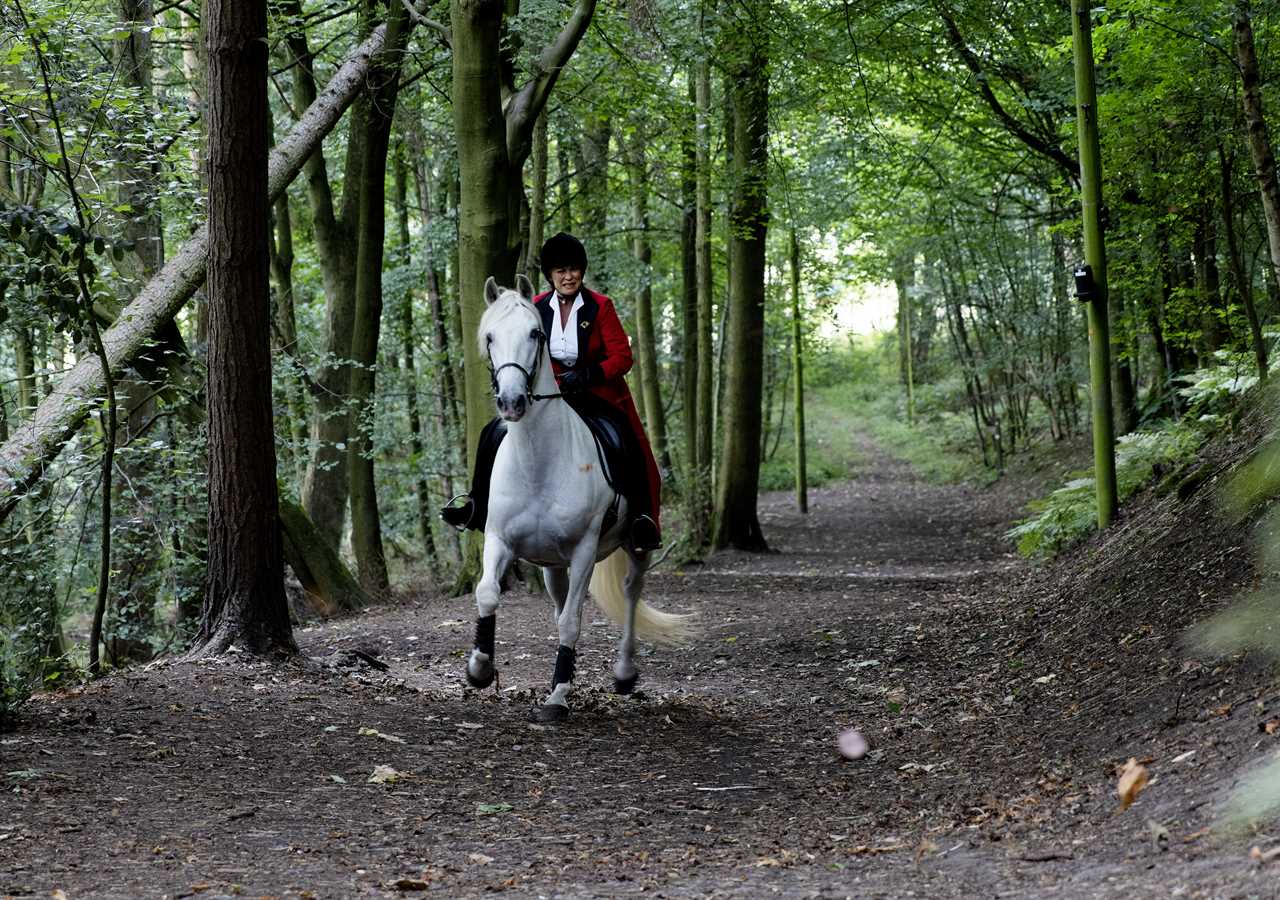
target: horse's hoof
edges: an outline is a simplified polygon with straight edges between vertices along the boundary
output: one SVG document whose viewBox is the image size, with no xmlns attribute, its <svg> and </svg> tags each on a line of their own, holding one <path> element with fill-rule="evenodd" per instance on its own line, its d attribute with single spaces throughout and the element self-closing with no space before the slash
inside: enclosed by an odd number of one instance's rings
<svg viewBox="0 0 1280 900">
<path fill-rule="evenodd" d="M 615 692 L 620 695 L 629 695 L 634 691 L 639 679 L 639 674 L 638 672 L 625 679 L 615 678 Z"/>
<path fill-rule="evenodd" d="M 495 669 L 490 667 L 485 675 L 479 676 L 473 675 L 469 667 L 466 671 L 466 678 L 471 687 L 481 689 L 489 687 L 494 682 Z"/>
<path fill-rule="evenodd" d="M 540 724 L 556 724 L 566 721 L 569 717 L 569 707 L 558 704 L 546 704 L 532 707 L 529 716 L 529 722 Z"/>
</svg>

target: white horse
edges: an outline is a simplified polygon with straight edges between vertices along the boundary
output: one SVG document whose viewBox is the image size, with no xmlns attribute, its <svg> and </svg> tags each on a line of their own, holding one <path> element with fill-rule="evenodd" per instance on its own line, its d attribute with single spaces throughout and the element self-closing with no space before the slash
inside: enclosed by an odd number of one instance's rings
<svg viewBox="0 0 1280 900">
<path fill-rule="evenodd" d="M 627 520 L 625 499 L 618 498 L 603 475 L 594 438 L 578 414 L 560 398 L 538 312 L 532 304 L 533 286 L 527 277 L 518 274 L 516 290 L 500 288 L 491 276 L 485 284 L 486 309 L 477 332 L 481 354 L 489 360 L 498 415 L 507 423 L 507 432 L 494 461 L 484 537 L 483 573 L 475 591 L 478 614 L 475 643 L 467 664 L 467 680 L 475 687 L 487 687 L 494 679 L 494 637 L 501 578 L 514 559 L 521 558 L 542 567 L 547 592 L 554 603 L 559 645 L 550 694 L 530 713 L 534 721 L 558 721 L 567 718 L 583 604 L 588 588 L 605 614 L 624 629 L 613 671 L 617 693 L 630 694 L 639 679 L 633 655 L 636 637 L 673 644 L 689 636 L 691 617 L 662 613 L 639 600 L 648 555 L 625 542 Z M 606 534 L 601 533 L 608 509 L 616 504 L 617 518 Z"/>
</svg>

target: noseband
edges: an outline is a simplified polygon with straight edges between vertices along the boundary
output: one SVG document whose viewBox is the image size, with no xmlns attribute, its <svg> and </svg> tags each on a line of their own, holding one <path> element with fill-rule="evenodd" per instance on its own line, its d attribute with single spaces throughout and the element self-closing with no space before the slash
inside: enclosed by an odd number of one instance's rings
<svg viewBox="0 0 1280 900">
<path fill-rule="evenodd" d="M 488 350 L 492 392 L 496 400 L 499 393 L 498 376 L 502 370 L 509 367 L 517 369 L 525 378 L 525 394 L 533 401 L 561 398 L 562 393 L 548 394 L 533 394 L 533 382 L 540 367 L 542 355 L 546 344 L 546 334 L 540 329 L 534 329 L 532 334 L 537 345 L 534 362 L 531 369 L 526 369 L 518 363 L 514 362 L 503 363 L 495 368 L 492 361 L 491 349 Z"/>
</svg>

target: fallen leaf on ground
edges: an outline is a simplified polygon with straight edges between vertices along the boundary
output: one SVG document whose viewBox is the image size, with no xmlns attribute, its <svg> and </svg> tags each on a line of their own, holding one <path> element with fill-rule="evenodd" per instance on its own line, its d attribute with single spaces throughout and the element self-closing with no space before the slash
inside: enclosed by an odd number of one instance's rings
<svg viewBox="0 0 1280 900">
<path fill-rule="evenodd" d="M 515 808 L 509 803 L 476 803 L 476 814 L 479 816 L 488 816 L 511 811 Z"/>
<path fill-rule="evenodd" d="M 1148 770 L 1135 759 L 1131 757 L 1121 770 L 1117 789 L 1117 793 L 1120 799 L 1120 811 L 1127 809 L 1147 785 L 1149 781 Z"/>
<path fill-rule="evenodd" d="M 1264 864 L 1273 860 L 1280 856 L 1280 846 L 1271 849 L 1263 852 L 1260 847 L 1255 845 L 1251 849 L 1249 854 L 1251 859 L 1261 864 Z"/>
<path fill-rule="evenodd" d="M 1232 704 L 1228 703 L 1210 710 L 1211 715 L 1219 717 L 1225 717 L 1229 716 L 1233 708 Z"/>
<path fill-rule="evenodd" d="M 375 729 L 368 727 L 362 727 L 358 730 L 358 734 L 362 736 L 372 736 L 389 742 L 402 744 L 406 743 L 405 739 L 394 735 L 383 733 Z"/>
<path fill-rule="evenodd" d="M 1272 735 L 1280 731 L 1280 718 L 1274 718 L 1264 723 L 1261 727 L 1264 732 L 1269 735 Z"/>
<path fill-rule="evenodd" d="M 487 865 L 493 862 L 494 858 L 482 853 L 475 852 L 468 855 L 469 860 L 479 865 Z"/>
<path fill-rule="evenodd" d="M 876 846 L 864 845 L 859 845 L 852 848 L 847 852 L 852 855 L 876 855 L 910 849 L 907 845 L 901 844 L 895 845 Z"/>
<path fill-rule="evenodd" d="M 384 765 L 377 765 L 367 780 L 367 783 L 384 784 L 392 784 L 397 782 L 401 779 L 406 776 L 406 773 L 400 772 L 390 766 Z"/>
</svg>

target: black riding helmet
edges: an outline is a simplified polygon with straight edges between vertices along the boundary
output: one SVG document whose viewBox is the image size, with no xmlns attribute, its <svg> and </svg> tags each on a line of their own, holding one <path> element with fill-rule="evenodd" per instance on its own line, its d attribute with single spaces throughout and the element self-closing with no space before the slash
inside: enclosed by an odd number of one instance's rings
<svg viewBox="0 0 1280 900">
<path fill-rule="evenodd" d="M 574 236 L 565 232 L 559 232 L 547 240 L 542 246 L 539 257 L 541 270 L 548 283 L 551 283 L 551 271 L 555 268 L 564 267 L 581 269 L 585 273 L 587 266 L 587 256 L 583 244 Z"/>
</svg>

